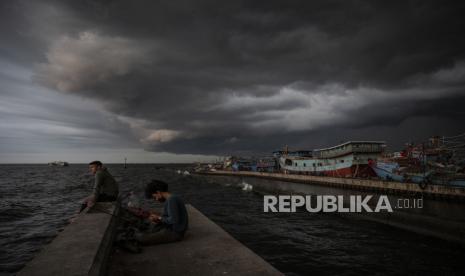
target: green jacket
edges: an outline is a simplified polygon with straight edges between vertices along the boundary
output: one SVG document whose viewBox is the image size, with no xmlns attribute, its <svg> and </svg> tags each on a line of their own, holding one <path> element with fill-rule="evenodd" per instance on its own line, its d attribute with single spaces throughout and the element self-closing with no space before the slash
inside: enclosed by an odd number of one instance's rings
<svg viewBox="0 0 465 276">
<path fill-rule="evenodd" d="M 113 177 L 108 171 L 106 168 L 102 168 L 102 169 L 98 171 L 95 175 L 95 182 L 93 190 L 93 195 L 95 196 L 96 200 L 97 201 L 98 201 L 98 197 L 103 194 L 108 196 L 112 196 L 117 197 L 119 192 L 118 184 L 117 183 Z"/>
</svg>

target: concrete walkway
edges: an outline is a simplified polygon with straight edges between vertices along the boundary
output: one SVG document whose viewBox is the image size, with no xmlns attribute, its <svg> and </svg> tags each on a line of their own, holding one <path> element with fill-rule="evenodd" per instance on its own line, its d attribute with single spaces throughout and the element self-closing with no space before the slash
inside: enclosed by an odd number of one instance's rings
<svg viewBox="0 0 465 276">
<path fill-rule="evenodd" d="M 142 254 L 132 254 L 117 250 L 111 257 L 108 275 L 117 276 L 125 276 L 136 275 L 140 276 L 151 275 L 223 275 L 283 275 L 279 271 L 231 236 L 220 227 L 207 218 L 192 206 L 188 205 L 189 221 L 189 229 L 183 241 L 175 243 L 150 246 L 144 247 Z"/>
<path fill-rule="evenodd" d="M 118 211 L 114 204 L 110 203 L 97 203 L 91 210 L 87 209 L 78 216 L 75 221 L 66 226 L 64 230 L 49 244 L 44 247 L 35 258 L 26 265 L 21 271 L 16 274 L 19 276 L 62 276 L 64 275 L 75 276 L 100 275 L 105 273 L 106 264 L 113 239 L 112 235 L 116 220 L 114 219 Z"/>
</svg>

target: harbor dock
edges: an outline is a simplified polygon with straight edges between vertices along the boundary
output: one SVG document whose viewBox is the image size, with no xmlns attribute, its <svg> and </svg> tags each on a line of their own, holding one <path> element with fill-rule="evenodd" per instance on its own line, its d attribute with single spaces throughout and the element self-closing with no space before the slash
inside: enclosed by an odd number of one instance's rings
<svg viewBox="0 0 465 276">
<path fill-rule="evenodd" d="M 35 275 L 39 276 L 84 275 L 181 275 L 283 275 L 279 271 L 234 238 L 192 206 L 187 204 L 187 209 L 189 217 L 189 229 L 184 238 L 181 242 L 143 247 L 142 253 L 138 254 L 129 253 L 113 248 L 113 241 L 118 220 L 119 209 L 109 203 L 99 203 L 91 209 L 78 216 L 74 222 L 65 227 L 65 229 L 16 275 L 23 276 Z"/>
<path fill-rule="evenodd" d="M 250 177 L 301 183 L 315 184 L 332 187 L 337 187 L 347 189 L 352 189 L 376 191 L 389 193 L 420 194 L 423 196 L 439 198 L 450 198 L 462 200 L 465 200 L 465 187 L 460 187 L 448 185 L 441 185 L 429 184 L 422 188 L 419 184 L 413 183 L 398 182 L 375 179 L 345 178 L 340 177 L 318 176 L 299 174 L 289 174 L 246 171 L 235 171 L 218 170 L 214 171 L 196 172 L 197 174 L 231 176 Z"/>
</svg>

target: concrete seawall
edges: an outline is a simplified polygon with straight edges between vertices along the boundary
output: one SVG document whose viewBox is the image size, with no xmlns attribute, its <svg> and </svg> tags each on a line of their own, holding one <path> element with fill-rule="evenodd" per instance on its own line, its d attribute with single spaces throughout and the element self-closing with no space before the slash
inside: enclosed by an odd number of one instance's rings
<svg viewBox="0 0 465 276">
<path fill-rule="evenodd" d="M 75 221 L 69 225 L 31 261 L 16 275 L 23 276 L 58 276 L 69 275 L 73 276 L 96 275 L 138 275 L 142 276 L 147 275 L 283 275 L 279 271 L 231 236 L 217 225 L 191 206 L 187 205 L 189 217 L 189 229 L 183 241 L 167 244 L 144 247 L 142 254 L 132 254 L 113 248 L 113 242 L 118 222 L 119 209 L 110 203 L 98 203 L 94 208 L 79 215 Z"/>
<path fill-rule="evenodd" d="M 461 200 L 465 200 L 465 187 L 460 187 L 428 184 L 423 190 L 418 184 L 412 183 L 404 183 L 379 180 L 348 178 L 341 178 L 305 175 L 289 174 L 242 171 L 237 172 L 229 171 L 216 171 L 214 172 L 203 172 L 197 174 L 213 175 L 259 177 L 260 178 L 294 182 L 303 183 L 308 183 L 349 189 L 370 190 L 396 193 L 417 194 L 421 194 L 425 196 L 440 198 L 451 198 Z"/>
<path fill-rule="evenodd" d="M 119 209 L 113 203 L 97 203 L 91 210 L 87 209 L 77 217 L 75 221 L 71 223 L 49 244 L 44 247 L 34 259 L 27 264 L 17 275 L 20 276 L 57 276 L 68 275 L 72 276 L 95 275 L 102 275 L 106 273 L 106 265 L 112 244 Z"/>
</svg>

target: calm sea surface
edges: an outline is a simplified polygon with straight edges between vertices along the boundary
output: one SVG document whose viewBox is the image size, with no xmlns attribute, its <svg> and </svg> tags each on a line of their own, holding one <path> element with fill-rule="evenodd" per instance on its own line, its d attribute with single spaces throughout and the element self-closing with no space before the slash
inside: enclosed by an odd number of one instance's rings
<svg viewBox="0 0 465 276">
<path fill-rule="evenodd" d="M 412 274 L 417 275 L 463 275 L 465 271 L 465 248 L 456 244 L 397 229 L 381 224 L 353 218 L 347 218 L 334 214 L 313 214 L 304 212 L 289 214 L 263 213 L 263 197 L 260 193 L 241 191 L 240 180 L 229 180 L 199 176 L 182 176 L 174 172 L 179 168 L 175 166 L 147 165 L 132 165 L 125 169 L 120 165 L 109 165 L 109 170 L 119 182 L 122 192 L 134 191 L 141 194 L 145 184 L 151 179 L 156 178 L 168 181 L 173 192 L 182 195 L 186 202 L 193 205 L 233 236 L 287 275 L 307 275 L 311 274 L 348 275 L 371 274 L 384 275 Z M 22 268 L 42 247 L 53 239 L 66 225 L 69 219 L 76 211 L 82 198 L 89 194 L 92 188 L 93 178 L 88 174 L 86 165 L 72 165 L 68 167 L 52 167 L 37 165 L 0 165 L 0 275 L 11 275 Z"/>
</svg>

